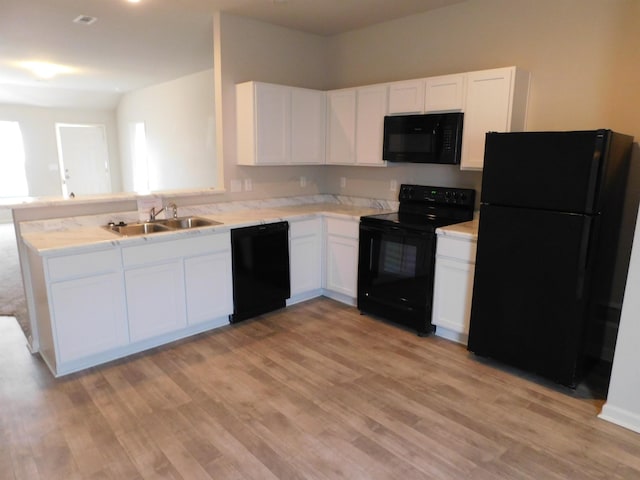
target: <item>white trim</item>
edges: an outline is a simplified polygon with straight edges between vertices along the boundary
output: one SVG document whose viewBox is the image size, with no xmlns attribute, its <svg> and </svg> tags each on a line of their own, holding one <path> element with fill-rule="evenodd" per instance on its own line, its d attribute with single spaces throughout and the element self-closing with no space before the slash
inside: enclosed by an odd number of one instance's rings
<svg viewBox="0 0 640 480">
<path fill-rule="evenodd" d="M 618 407 L 606 403 L 603 407 L 602 411 L 597 417 L 601 419 L 618 425 L 638 433 L 640 433 L 640 415 Z"/>
</svg>

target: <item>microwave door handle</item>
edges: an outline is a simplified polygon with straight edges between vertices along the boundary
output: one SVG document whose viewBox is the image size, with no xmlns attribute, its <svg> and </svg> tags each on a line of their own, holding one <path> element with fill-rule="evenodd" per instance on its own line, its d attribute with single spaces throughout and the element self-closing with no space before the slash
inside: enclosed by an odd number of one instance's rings
<svg viewBox="0 0 640 480">
<path fill-rule="evenodd" d="M 434 152 L 439 158 L 442 152 L 443 138 L 444 137 L 442 124 L 438 121 L 433 131 L 434 135 L 434 140 L 436 147 Z"/>
</svg>

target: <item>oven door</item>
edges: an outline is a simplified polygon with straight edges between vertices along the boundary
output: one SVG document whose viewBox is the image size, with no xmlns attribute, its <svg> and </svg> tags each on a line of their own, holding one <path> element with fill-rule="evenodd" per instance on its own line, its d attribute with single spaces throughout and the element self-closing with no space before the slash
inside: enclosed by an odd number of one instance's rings
<svg viewBox="0 0 640 480">
<path fill-rule="evenodd" d="M 404 324 L 416 329 L 419 334 L 431 333 L 431 310 L 433 291 L 433 276 L 435 253 L 435 235 L 431 232 L 416 231 L 394 226 L 372 226 L 360 224 L 360 231 L 358 281 L 358 308 L 364 312 L 374 314 L 395 322 Z"/>
</svg>

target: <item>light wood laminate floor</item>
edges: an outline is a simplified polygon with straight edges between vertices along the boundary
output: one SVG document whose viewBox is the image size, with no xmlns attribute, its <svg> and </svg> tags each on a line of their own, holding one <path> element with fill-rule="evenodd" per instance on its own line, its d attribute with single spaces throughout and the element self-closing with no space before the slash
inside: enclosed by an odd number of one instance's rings
<svg viewBox="0 0 640 480">
<path fill-rule="evenodd" d="M 356 309 L 322 298 L 182 341 L 178 343 L 57 380 L 52 377 L 38 356 L 29 355 L 16 322 L 4 320 L 0 326 L 0 477 L 4 479 L 284 479 L 635 479 L 640 478 L 640 435 L 596 418 L 604 400 L 526 378 L 470 355 L 464 347 L 437 337 L 421 338 L 410 332 L 360 314 Z"/>
</svg>

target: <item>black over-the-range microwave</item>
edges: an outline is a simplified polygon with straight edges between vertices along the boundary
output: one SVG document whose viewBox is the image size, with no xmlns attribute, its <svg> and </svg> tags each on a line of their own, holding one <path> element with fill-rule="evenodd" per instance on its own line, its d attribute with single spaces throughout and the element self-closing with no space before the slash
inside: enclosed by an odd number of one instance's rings
<svg viewBox="0 0 640 480">
<path fill-rule="evenodd" d="M 412 115 L 384 116 L 383 159 L 390 162 L 433 163 L 438 164 L 460 164 L 463 118 L 463 113 L 459 112 L 443 113 Z"/>
</svg>

